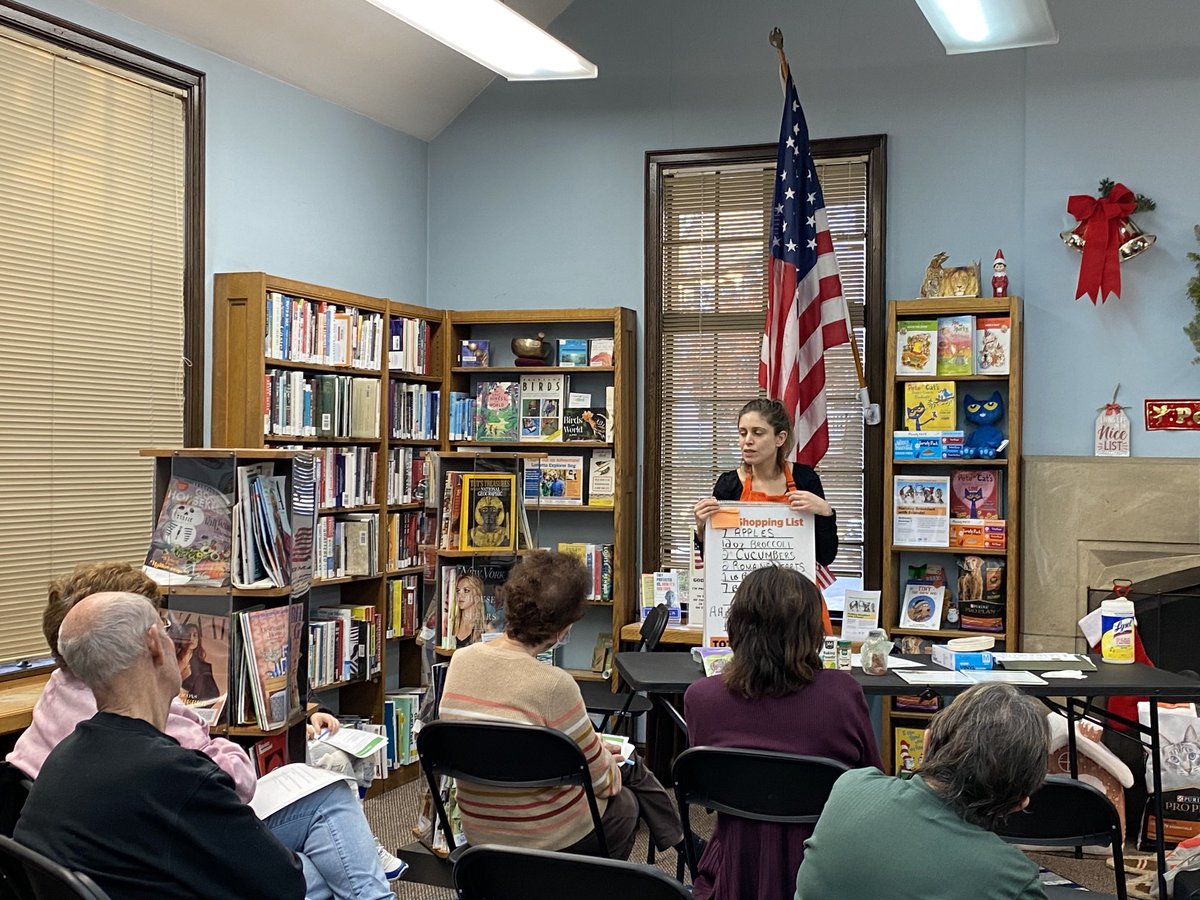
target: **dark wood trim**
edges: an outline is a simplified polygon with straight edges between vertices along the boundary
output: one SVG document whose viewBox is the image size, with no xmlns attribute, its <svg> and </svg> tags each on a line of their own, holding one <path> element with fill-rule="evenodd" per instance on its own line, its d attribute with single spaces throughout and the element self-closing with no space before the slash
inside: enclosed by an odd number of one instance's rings
<svg viewBox="0 0 1200 900">
<path fill-rule="evenodd" d="M 661 441 L 661 280 L 659 257 L 663 168 L 697 167 L 775 159 L 777 143 L 671 151 L 647 151 L 644 231 L 645 289 L 644 306 L 645 336 L 644 466 L 642 541 L 642 568 L 656 568 L 662 563 L 658 555 L 658 514 L 662 501 L 658 476 Z M 884 279 L 886 235 L 886 135 L 878 134 L 811 141 L 813 156 L 820 159 L 864 155 L 868 158 L 868 194 L 870 209 L 867 252 L 869 277 L 865 315 L 867 335 L 879 337 L 869 341 L 863 364 L 872 399 L 881 402 L 884 385 L 886 302 Z M 880 588 L 881 567 L 883 486 L 880 482 L 885 441 L 885 427 L 867 427 L 864 450 L 865 496 L 864 577 L 867 588 Z"/>
<path fill-rule="evenodd" d="M 186 446 L 203 445 L 203 401 L 205 378 L 204 351 L 205 331 L 204 308 L 205 248 L 204 240 L 205 78 L 204 73 L 62 19 L 9 0 L 0 0 L 0 25 L 169 85 L 184 92 L 185 124 L 184 248 L 184 355 L 186 359 L 184 375 L 184 434 Z"/>
</svg>

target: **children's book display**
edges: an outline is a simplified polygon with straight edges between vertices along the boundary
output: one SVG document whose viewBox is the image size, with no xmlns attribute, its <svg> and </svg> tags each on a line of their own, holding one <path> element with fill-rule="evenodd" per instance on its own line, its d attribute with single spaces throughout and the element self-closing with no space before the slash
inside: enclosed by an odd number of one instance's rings
<svg viewBox="0 0 1200 900">
<path fill-rule="evenodd" d="M 974 318 L 969 315 L 940 317 L 937 321 L 938 334 L 937 341 L 937 356 L 936 375 L 941 376 L 962 376 L 974 374 Z"/>
<path fill-rule="evenodd" d="M 937 376 L 937 339 L 938 335 L 937 320 L 903 320 L 898 325 L 896 340 L 896 351 L 897 357 L 896 374 Z"/>
<path fill-rule="evenodd" d="M 915 381 L 906 383 L 904 387 L 905 428 L 910 431 L 954 431 L 956 423 L 956 386 L 954 381 Z"/>
<path fill-rule="evenodd" d="M 975 319 L 975 373 L 981 375 L 1009 375 L 1011 353 L 1010 344 L 1011 320 L 1009 316 L 995 317 L 980 317 Z"/>
</svg>

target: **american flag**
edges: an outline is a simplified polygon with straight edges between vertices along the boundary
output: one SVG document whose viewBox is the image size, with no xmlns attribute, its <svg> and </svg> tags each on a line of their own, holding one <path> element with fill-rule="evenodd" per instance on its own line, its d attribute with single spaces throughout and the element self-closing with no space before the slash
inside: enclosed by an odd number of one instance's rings
<svg viewBox="0 0 1200 900">
<path fill-rule="evenodd" d="M 829 441 L 824 392 L 825 380 L 824 352 L 827 348 L 848 342 L 847 313 L 820 184 L 810 150 L 808 127 L 790 73 L 787 78 L 777 164 L 772 221 L 768 306 L 759 367 L 759 382 L 771 398 L 781 399 L 792 414 L 795 430 L 795 460 L 815 467 L 828 450 Z M 818 565 L 816 584 L 824 589 L 834 578 L 824 566 Z"/>
</svg>

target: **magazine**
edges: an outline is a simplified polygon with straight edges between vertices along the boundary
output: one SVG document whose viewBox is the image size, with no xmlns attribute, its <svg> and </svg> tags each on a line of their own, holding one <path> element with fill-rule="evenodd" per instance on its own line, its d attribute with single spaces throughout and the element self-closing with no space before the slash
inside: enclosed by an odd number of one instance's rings
<svg viewBox="0 0 1200 900">
<path fill-rule="evenodd" d="M 145 563 L 148 573 L 162 583 L 184 583 L 202 586 L 222 587 L 229 583 L 232 546 L 232 496 L 214 485 L 184 477 L 172 477 L 169 481 Z"/>
<path fill-rule="evenodd" d="M 229 620 L 227 616 L 172 610 L 170 614 L 172 625 L 170 633 L 175 646 L 176 661 L 180 671 L 181 681 L 180 700 L 204 720 L 210 727 L 222 724 L 227 697 L 230 666 Z"/>
<path fill-rule="evenodd" d="M 584 460 L 583 456 L 551 455 L 541 459 L 525 460 L 523 499 L 525 503 L 532 505 L 561 506 L 580 506 L 583 502 L 583 468 Z"/>
<path fill-rule="evenodd" d="M 291 663 L 297 656 L 292 646 L 291 604 L 270 609 L 247 611 L 238 614 L 242 629 L 242 644 L 255 717 L 261 729 L 268 730 L 285 726 L 291 713 L 299 709 L 299 699 L 295 667 Z"/>
<path fill-rule="evenodd" d="M 511 474 L 485 473 L 465 473 L 462 477 L 462 492 L 459 541 L 459 549 L 511 552 L 516 550 L 516 476 Z"/>
</svg>

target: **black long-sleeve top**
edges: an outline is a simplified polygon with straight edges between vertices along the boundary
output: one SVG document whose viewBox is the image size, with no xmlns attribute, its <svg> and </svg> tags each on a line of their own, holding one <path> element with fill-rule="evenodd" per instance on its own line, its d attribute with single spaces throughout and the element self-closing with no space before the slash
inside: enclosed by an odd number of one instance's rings
<svg viewBox="0 0 1200 900">
<path fill-rule="evenodd" d="M 836 557 L 838 549 L 838 536 L 835 510 L 832 516 L 824 516 L 814 515 L 815 525 L 815 534 L 814 538 L 816 562 L 822 565 L 829 566 Z M 738 471 L 734 470 L 722 474 L 714 485 L 712 496 L 720 501 L 736 501 L 741 498 L 743 487 Z M 793 480 L 798 490 L 807 491 L 823 498 L 825 497 L 819 476 L 810 466 L 793 462 Z"/>
</svg>

